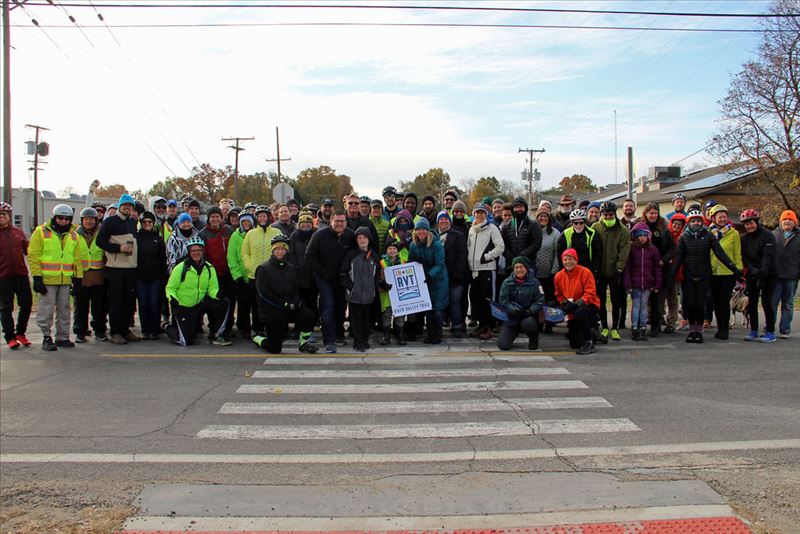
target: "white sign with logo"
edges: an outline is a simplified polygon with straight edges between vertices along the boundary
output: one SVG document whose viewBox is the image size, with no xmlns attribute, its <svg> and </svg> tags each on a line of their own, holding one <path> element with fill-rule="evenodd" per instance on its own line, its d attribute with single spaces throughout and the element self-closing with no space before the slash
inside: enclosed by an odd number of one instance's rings
<svg viewBox="0 0 800 534">
<path fill-rule="evenodd" d="M 431 301 L 422 265 L 416 262 L 388 267 L 385 271 L 386 282 L 392 286 L 389 292 L 390 301 L 393 315 L 397 317 L 428 311 L 432 309 Z"/>
</svg>

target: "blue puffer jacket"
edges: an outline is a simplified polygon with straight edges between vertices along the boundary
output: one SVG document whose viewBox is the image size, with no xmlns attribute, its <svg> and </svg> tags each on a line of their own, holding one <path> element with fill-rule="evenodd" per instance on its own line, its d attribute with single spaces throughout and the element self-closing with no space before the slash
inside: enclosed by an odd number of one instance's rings
<svg viewBox="0 0 800 534">
<path fill-rule="evenodd" d="M 444 248 L 435 232 L 429 231 L 424 243 L 415 235 L 409 247 L 408 262 L 417 262 L 423 265 L 434 311 L 443 311 L 449 306 L 449 289 L 448 274 L 446 270 Z"/>
</svg>

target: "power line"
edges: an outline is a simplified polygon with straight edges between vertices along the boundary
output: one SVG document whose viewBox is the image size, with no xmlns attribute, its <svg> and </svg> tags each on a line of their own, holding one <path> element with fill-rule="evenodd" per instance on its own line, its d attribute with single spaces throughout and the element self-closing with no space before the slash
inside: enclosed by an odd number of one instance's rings
<svg viewBox="0 0 800 534">
<path fill-rule="evenodd" d="M 744 13 L 730 13 L 702 14 L 694 12 L 681 12 L 589 9 L 559 8 L 501 7 L 437 5 L 392 5 L 306 4 L 262 4 L 248 3 L 244 4 L 198 3 L 192 4 L 162 2 L 155 3 L 98 3 L 93 6 L 75 2 L 62 3 L 66 6 L 82 8 L 90 7 L 117 8 L 176 9 L 205 9 L 210 8 L 233 9 L 334 9 L 357 10 L 387 10 L 448 11 L 499 12 L 532 13 L 616 15 L 637 16 L 675 17 L 730 18 L 800 18 L 800 14 Z M 29 5 L 46 5 L 46 3 L 32 3 Z"/>
<path fill-rule="evenodd" d="M 411 27 L 434 28 L 485 28 L 508 29 L 547 29 L 580 30 L 642 31 L 678 32 L 695 33 L 787 33 L 795 31 L 790 29 L 715 28 L 690 28 L 635 26 L 562 25 L 530 24 L 450 23 L 421 23 L 335 22 L 267 22 L 263 23 L 161 23 L 139 24 L 114 24 L 107 27 L 125 29 L 160 29 L 234 27 Z M 47 28 L 72 28 L 72 25 L 41 25 Z M 84 25 L 83 28 L 103 28 L 103 25 Z M 25 25 L 12 25 L 12 27 L 25 27 Z"/>
</svg>

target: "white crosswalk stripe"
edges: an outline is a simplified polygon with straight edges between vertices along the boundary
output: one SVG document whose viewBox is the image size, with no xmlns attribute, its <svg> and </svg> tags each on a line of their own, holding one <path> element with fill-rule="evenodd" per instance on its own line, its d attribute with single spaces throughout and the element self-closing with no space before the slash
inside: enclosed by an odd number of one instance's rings
<svg viewBox="0 0 800 534">
<path fill-rule="evenodd" d="M 535 409 L 548 410 L 577 408 L 609 408 L 612 404 L 600 397 L 568 397 L 566 398 L 509 398 L 504 401 L 495 398 L 478 400 L 391 402 L 340 402 L 322 403 L 306 402 L 236 403 L 225 403 L 218 412 L 222 414 L 265 415 L 293 415 L 380 414 L 427 413 L 458 413 L 523 409 Z"/>
<path fill-rule="evenodd" d="M 215 422 L 199 430 L 197 438 L 231 440 L 373 440 L 383 448 L 393 440 L 488 437 L 503 439 L 544 434 L 579 434 L 633 432 L 641 430 L 627 418 L 589 417 L 585 410 L 607 410 L 614 407 L 601 396 L 577 396 L 575 391 L 590 388 L 581 380 L 573 378 L 567 368 L 555 365 L 551 356 L 528 356 L 468 354 L 462 356 L 428 355 L 421 352 L 411 355 L 350 357 L 290 357 L 268 358 L 261 369 L 248 374 L 248 381 L 236 389 L 237 399 L 222 404 Z M 564 410 L 564 417 L 538 418 L 534 412 Z M 368 454 L 381 454 L 380 448 Z"/>
<path fill-rule="evenodd" d="M 629 431 L 639 431 L 638 427 L 627 419 L 565 419 L 563 420 L 540 420 L 527 425 L 521 421 L 466 423 L 376 425 L 308 425 L 304 426 L 256 425 L 211 425 L 202 430 L 197 436 L 203 438 L 236 439 L 267 439 L 276 440 L 299 439 L 376 439 L 445 438 L 487 436 L 512 436 L 546 434 L 599 433 Z"/>
<path fill-rule="evenodd" d="M 255 371 L 251 378 L 260 379 L 293 379 L 326 378 L 348 379 L 357 378 L 422 378 L 433 377 L 438 378 L 488 376 L 541 376 L 564 375 L 570 374 L 566 368 L 526 368 L 494 369 L 488 368 L 486 369 L 448 369 L 404 370 L 314 370 L 292 371 Z"/>
</svg>

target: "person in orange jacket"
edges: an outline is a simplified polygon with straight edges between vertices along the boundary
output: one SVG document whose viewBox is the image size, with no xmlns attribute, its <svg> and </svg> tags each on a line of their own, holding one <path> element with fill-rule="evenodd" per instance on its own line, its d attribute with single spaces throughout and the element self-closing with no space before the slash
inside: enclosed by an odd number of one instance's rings
<svg viewBox="0 0 800 534">
<path fill-rule="evenodd" d="M 581 355 L 595 353 L 594 339 L 600 336 L 596 328 L 598 321 L 598 313 L 600 301 L 596 291 L 595 281 L 591 270 L 578 264 L 578 252 L 571 248 L 565 250 L 561 257 L 564 268 L 556 274 L 554 282 L 555 286 L 556 299 L 561 308 L 568 316 L 568 334 L 571 347 L 577 349 L 575 353 Z"/>
</svg>

